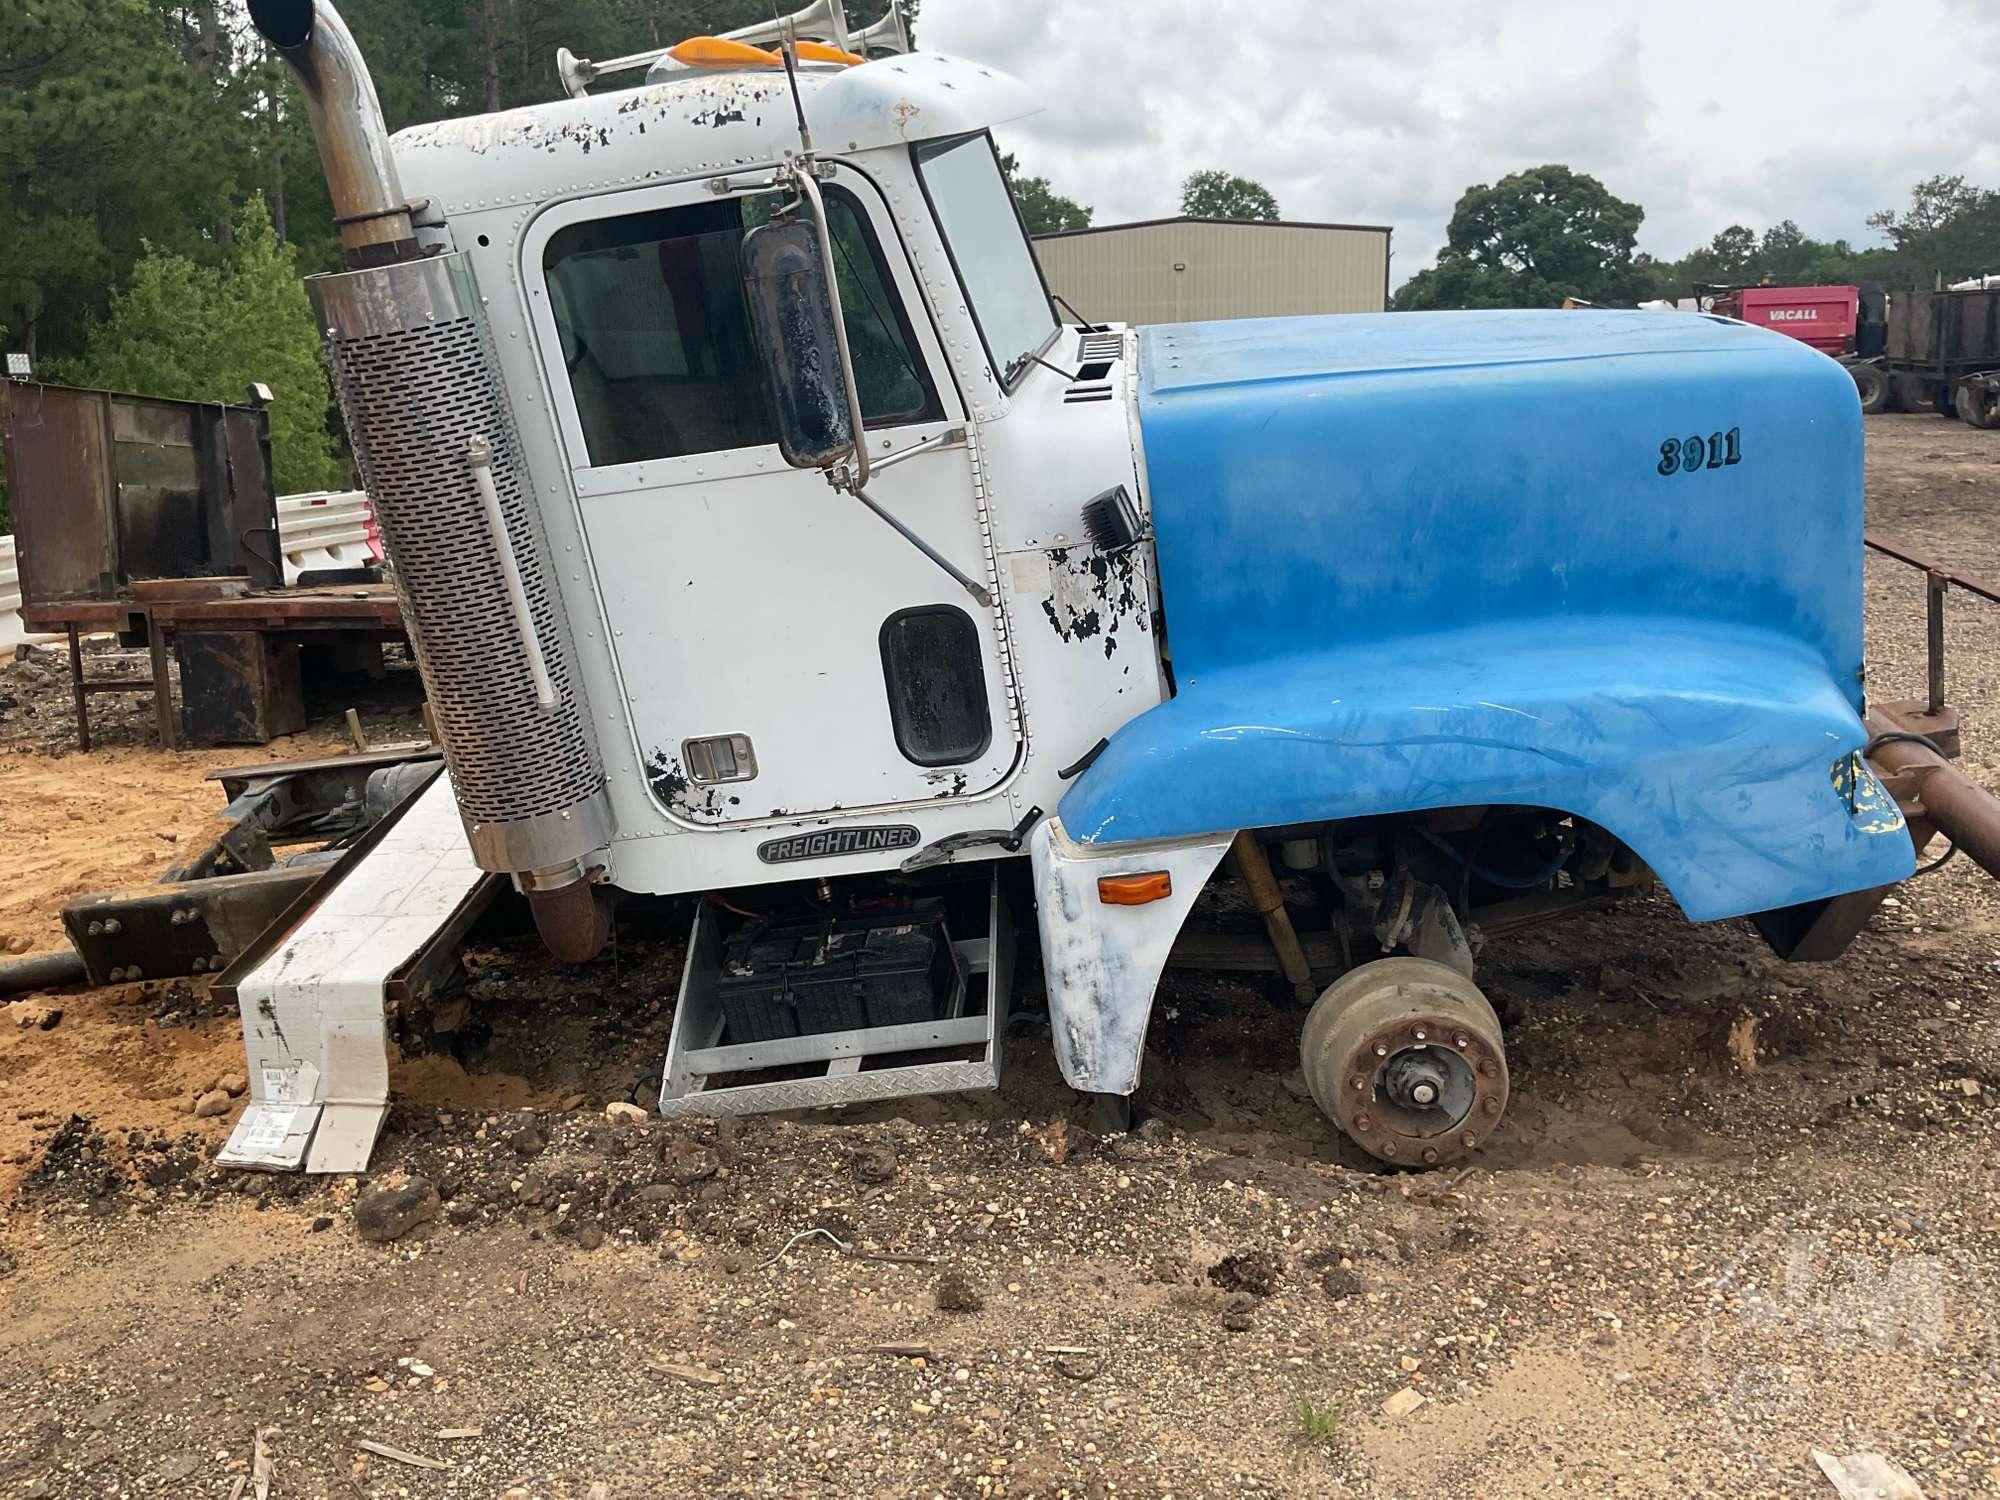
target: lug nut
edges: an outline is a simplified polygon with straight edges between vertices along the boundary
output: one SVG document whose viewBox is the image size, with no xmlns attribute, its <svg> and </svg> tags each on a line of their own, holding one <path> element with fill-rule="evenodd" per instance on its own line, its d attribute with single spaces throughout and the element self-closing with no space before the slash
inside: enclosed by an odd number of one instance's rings
<svg viewBox="0 0 2000 1500">
<path fill-rule="evenodd" d="M 1467 1049 L 1470 1045 L 1470 1039 L 1468 1035 L 1462 1032 L 1456 1034 L 1454 1038 L 1455 1046 L 1461 1049 Z"/>
<path fill-rule="evenodd" d="M 1424 1042 L 1427 1038 L 1427 1032 L 1425 1028 L 1421 1026 L 1413 1027 L 1413 1037 L 1419 1042 Z"/>
<path fill-rule="evenodd" d="M 205 972 L 207 965 L 206 959 L 198 957 L 193 959 L 190 967 L 193 973 L 200 973 Z"/>
<path fill-rule="evenodd" d="M 1474 1148 L 1477 1144 L 1477 1140 L 1475 1135 L 1469 1132 L 1462 1136 L 1462 1142 L 1465 1148 L 1469 1150 Z"/>
<path fill-rule="evenodd" d="M 1428 1164 L 1435 1164 L 1439 1159 L 1439 1154 L 1435 1148 L 1426 1148 L 1423 1153 L 1423 1160 Z"/>
<path fill-rule="evenodd" d="M 114 967 L 109 972 L 108 977 L 109 981 L 114 983 L 123 981 L 125 970 L 121 967 Z"/>
<path fill-rule="evenodd" d="M 1350 1080 L 1350 1086 L 1357 1091 L 1365 1091 L 1369 1083 L 1364 1076 L 1356 1074 Z"/>
<path fill-rule="evenodd" d="M 1478 1070 L 1481 1075 L 1489 1078 L 1497 1075 L 1498 1069 L 1497 1063 L 1492 1058 L 1486 1058 L 1479 1061 Z"/>
<path fill-rule="evenodd" d="M 126 972 L 126 976 L 128 980 L 137 980 L 143 977 L 142 971 L 139 966 L 135 965 L 128 968 Z"/>
<path fill-rule="evenodd" d="M 1398 1148 L 1393 1140 L 1385 1140 L 1380 1146 L 1381 1154 L 1387 1157 L 1393 1157 L 1397 1155 Z"/>
<path fill-rule="evenodd" d="M 1385 1043 L 1377 1041 L 1373 1047 L 1374 1054 L 1378 1057 L 1387 1057 L 1389 1049 Z"/>
<path fill-rule="evenodd" d="M 1484 1102 L 1484 1110 L 1488 1115 L 1496 1116 L 1501 1112 L 1502 1104 L 1499 1098 L 1489 1098 Z"/>
<path fill-rule="evenodd" d="M 1371 1114 L 1364 1112 L 1357 1115 L 1355 1119 L 1355 1127 L 1363 1132 L 1373 1130 L 1374 1122 Z"/>
<path fill-rule="evenodd" d="M 122 925 L 116 918 L 107 918 L 102 925 L 105 934 L 110 935 L 115 934 L 121 930 Z"/>
<path fill-rule="evenodd" d="M 100 935 L 104 931 L 102 922 L 94 921 L 87 925 L 87 935 L 92 936 Z"/>
</svg>

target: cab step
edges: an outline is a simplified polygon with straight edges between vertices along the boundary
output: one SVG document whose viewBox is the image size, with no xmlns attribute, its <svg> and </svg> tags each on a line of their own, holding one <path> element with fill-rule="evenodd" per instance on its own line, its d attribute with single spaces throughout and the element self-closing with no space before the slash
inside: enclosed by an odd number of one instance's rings
<svg viewBox="0 0 2000 1500">
<path fill-rule="evenodd" d="M 984 912 L 984 935 L 953 940 L 957 961 L 936 983 L 937 1018 L 847 1027 L 735 1041 L 723 992 L 727 917 L 711 902 L 701 902 L 694 922 L 661 1090 L 660 1113 L 669 1116 L 717 1116 L 832 1107 L 919 1095 L 998 1088 L 1001 1074 L 1004 1031 L 1013 969 L 1014 928 L 996 868 L 988 868 L 971 892 L 959 891 L 955 907 Z M 869 1012 L 864 996 L 857 1013 Z"/>
</svg>

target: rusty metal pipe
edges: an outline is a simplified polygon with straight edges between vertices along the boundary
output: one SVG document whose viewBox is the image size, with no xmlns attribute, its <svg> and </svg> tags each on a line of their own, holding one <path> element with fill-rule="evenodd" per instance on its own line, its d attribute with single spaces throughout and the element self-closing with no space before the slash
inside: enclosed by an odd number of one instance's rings
<svg viewBox="0 0 2000 1500">
<path fill-rule="evenodd" d="M 2000 798 L 1983 788 L 1925 745 L 1909 739 L 1889 739 L 1875 746 L 1869 759 L 1901 804 L 1918 801 L 1928 822 L 1991 875 L 2000 880 Z"/>
<path fill-rule="evenodd" d="M 1262 845 L 1250 830 L 1238 831 L 1230 851 L 1237 870 L 1262 920 L 1282 973 L 1300 1003 L 1309 1003 L 1318 996 L 1312 982 L 1310 966 L 1290 919 L 1281 888 Z"/>
<path fill-rule="evenodd" d="M 249 0 L 248 10 L 255 29 L 290 66 L 305 96 L 349 266 L 358 269 L 413 258 L 419 253 L 409 205 L 402 191 L 379 99 L 369 69 L 351 33 L 331 0 Z"/>
</svg>

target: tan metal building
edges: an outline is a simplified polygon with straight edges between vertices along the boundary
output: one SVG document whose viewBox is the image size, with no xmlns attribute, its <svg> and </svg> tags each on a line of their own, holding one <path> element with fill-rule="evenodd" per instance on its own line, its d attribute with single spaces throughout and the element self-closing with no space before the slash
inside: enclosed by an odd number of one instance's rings
<svg viewBox="0 0 2000 1500">
<path fill-rule="evenodd" d="M 1048 285 L 1090 319 L 1142 324 L 1314 313 L 1380 312 L 1388 306 L 1390 227 L 1297 222 L 1172 218 L 1077 230 L 1037 237 L 1035 247 Z"/>
</svg>

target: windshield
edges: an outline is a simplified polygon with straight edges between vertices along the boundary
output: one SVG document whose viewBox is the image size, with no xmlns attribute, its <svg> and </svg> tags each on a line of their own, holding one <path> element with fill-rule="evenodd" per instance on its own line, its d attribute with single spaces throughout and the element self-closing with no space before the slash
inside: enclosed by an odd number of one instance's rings
<svg viewBox="0 0 2000 1500">
<path fill-rule="evenodd" d="M 1004 180 L 989 136 L 981 135 L 917 146 L 916 158 L 923 182 L 990 356 L 1005 385 L 1010 386 L 1029 357 L 1040 354 L 1059 327 L 1037 265 Z"/>
</svg>

